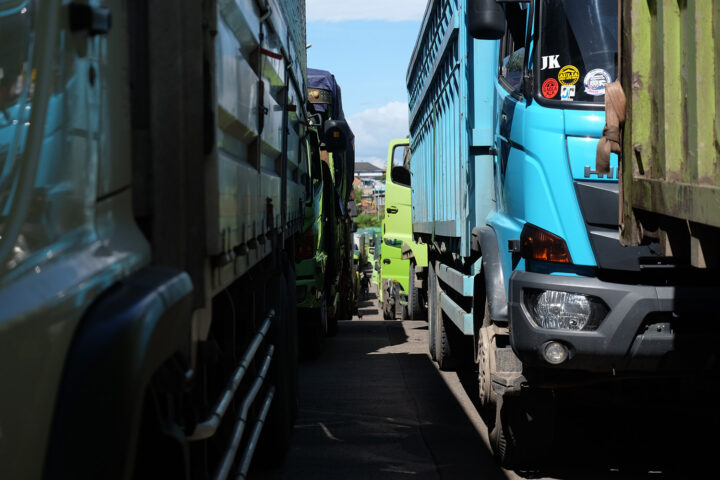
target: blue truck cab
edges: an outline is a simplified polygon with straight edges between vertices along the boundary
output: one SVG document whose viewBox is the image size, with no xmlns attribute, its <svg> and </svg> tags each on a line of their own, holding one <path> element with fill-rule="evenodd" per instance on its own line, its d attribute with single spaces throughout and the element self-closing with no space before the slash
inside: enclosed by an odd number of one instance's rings
<svg viewBox="0 0 720 480">
<path fill-rule="evenodd" d="M 549 431 L 554 404 L 551 392 L 558 387 L 616 380 L 628 375 L 652 378 L 697 373 L 677 351 L 679 305 L 693 304 L 694 313 L 713 311 L 703 287 L 688 289 L 688 298 L 680 299 L 656 243 L 624 248 L 618 241 L 618 157 L 612 154 L 608 171 L 597 169 L 596 150 L 606 124 L 605 89 L 618 78 L 618 2 L 614 0 L 543 0 L 521 1 L 471 0 L 430 0 L 407 73 L 412 161 L 413 234 L 415 241 L 429 244 L 428 302 L 430 354 L 443 370 L 460 369 L 477 363 L 481 403 L 490 413 L 491 444 L 500 463 L 508 467 L 531 464 L 542 454 L 537 434 Z M 691 355 L 713 355 L 707 348 Z"/>
</svg>

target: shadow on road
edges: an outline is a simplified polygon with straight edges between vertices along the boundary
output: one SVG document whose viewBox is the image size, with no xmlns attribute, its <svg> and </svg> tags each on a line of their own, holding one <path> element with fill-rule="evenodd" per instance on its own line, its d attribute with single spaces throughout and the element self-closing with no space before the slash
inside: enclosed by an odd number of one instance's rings
<svg viewBox="0 0 720 480">
<path fill-rule="evenodd" d="M 252 478 L 277 479 L 389 479 L 402 478 L 425 479 L 506 479 L 504 472 L 498 468 L 478 433 L 468 421 L 464 412 L 425 352 L 426 345 L 407 337 L 401 321 L 348 321 L 339 323 L 340 333 L 329 344 L 321 360 L 300 364 L 300 416 L 295 427 L 293 445 L 283 467 Z"/>
</svg>

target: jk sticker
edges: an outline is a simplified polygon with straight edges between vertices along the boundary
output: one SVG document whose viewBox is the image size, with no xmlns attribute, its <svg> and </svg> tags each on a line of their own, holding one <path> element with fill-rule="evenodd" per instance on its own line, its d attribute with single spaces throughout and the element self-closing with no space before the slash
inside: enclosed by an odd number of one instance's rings
<svg viewBox="0 0 720 480">
<path fill-rule="evenodd" d="M 579 70 L 574 66 L 570 65 L 566 65 L 559 70 L 558 77 L 559 82 L 563 85 L 573 85 L 577 83 L 579 79 Z"/>
<path fill-rule="evenodd" d="M 574 84 L 569 86 L 563 85 L 561 88 L 561 97 L 560 97 L 562 101 L 574 101 L 575 93 L 576 88 Z"/>
<path fill-rule="evenodd" d="M 552 69 L 560 69 L 559 59 L 559 55 L 551 55 L 549 56 L 542 56 L 542 66 L 541 70 Z"/>
<path fill-rule="evenodd" d="M 549 99 L 553 98 L 557 95 L 559 88 L 558 82 L 553 78 L 547 78 L 542 85 L 542 93 L 544 97 Z"/>
<path fill-rule="evenodd" d="M 603 69 L 594 69 L 587 73 L 584 79 L 584 92 L 593 96 L 601 96 L 605 95 L 605 85 L 612 82 L 612 80 L 609 73 Z"/>
</svg>

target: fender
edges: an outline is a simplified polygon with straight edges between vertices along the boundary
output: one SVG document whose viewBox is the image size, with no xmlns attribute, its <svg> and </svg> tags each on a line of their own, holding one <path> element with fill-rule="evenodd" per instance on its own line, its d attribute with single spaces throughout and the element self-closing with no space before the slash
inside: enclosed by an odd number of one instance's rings
<svg viewBox="0 0 720 480">
<path fill-rule="evenodd" d="M 481 252 L 482 258 L 482 270 L 484 273 L 486 292 L 489 305 L 490 315 L 493 320 L 497 322 L 508 322 L 508 303 L 504 283 L 504 278 L 499 253 L 498 241 L 495 231 L 489 226 L 479 226 L 472 229 L 472 249 Z"/>
<path fill-rule="evenodd" d="M 408 259 L 415 258 L 415 264 L 419 267 L 428 267 L 428 249 L 426 244 L 421 244 L 414 242 L 407 242 L 403 241 L 401 247 L 402 259 Z"/>
<path fill-rule="evenodd" d="M 44 478 L 93 478 L 118 479 L 131 477 L 145 391 L 152 374 L 174 353 L 189 346 L 193 286 L 188 274 L 170 268 L 150 266 L 117 283 L 99 297 L 87 310 L 74 336 L 66 361 L 56 403 L 53 423 L 50 434 L 44 470 Z"/>
</svg>

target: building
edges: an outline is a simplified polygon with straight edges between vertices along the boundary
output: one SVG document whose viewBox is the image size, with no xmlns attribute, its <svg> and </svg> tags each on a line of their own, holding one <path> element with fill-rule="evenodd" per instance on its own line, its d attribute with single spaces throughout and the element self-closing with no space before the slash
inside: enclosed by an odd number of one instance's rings
<svg viewBox="0 0 720 480">
<path fill-rule="evenodd" d="M 384 209 L 384 197 L 385 187 L 384 183 L 385 171 L 376 166 L 366 162 L 357 162 L 355 165 L 355 178 L 353 184 L 353 188 L 358 188 L 362 190 L 362 197 L 360 205 L 360 213 L 376 214 Z"/>
</svg>

